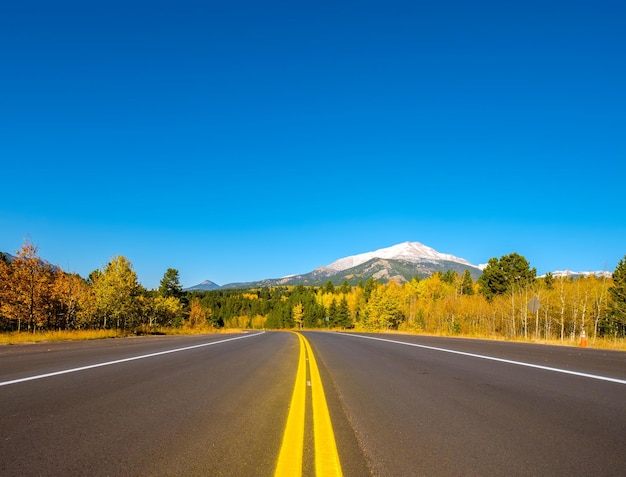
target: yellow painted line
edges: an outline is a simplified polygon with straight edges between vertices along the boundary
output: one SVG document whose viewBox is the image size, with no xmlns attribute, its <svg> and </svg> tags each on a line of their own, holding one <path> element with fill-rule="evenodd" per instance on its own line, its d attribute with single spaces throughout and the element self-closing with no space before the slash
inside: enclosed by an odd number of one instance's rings
<svg viewBox="0 0 626 477">
<path fill-rule="evenodd" d="M 321 379 L 314 355 L 310 346 L 307 340 L 303 337 L 309 358 L 310 379 L 311 381 L 314 430 L 315 454 L 315 466 L 316 476 L 325 477 L 340 477 L 343 475 L 335 440 L 334 433 L 325 395 Z"/>
<path fill-rule="evenodd" d="M 294 333 L 299 337 L 300 350 L 297 374 L 286 426 L 275 473 L 275 477 L 300 477 L 302 473 L 305 417 L 306 409 L 306 362 L 305 349 L 308 356 L 312 400 L 315 461 L 315 475 L 321 477 L 342 477 L 343 475 L 338 453 L 331 420 L 320 375 L 312 349 L 306 338 L 298 333 Z"/>
<path fill-rule="evenodd" d="M 275 477 L 298 477 L 302 475 L 302 462 L 304 439 L 305 415 L 306 385 L 306 367 L 305 348 L 303 344 L 304 338 L 298 334 L 300 346 L 299 360 L 295 384 L 293 392 L 286 426 L 276 469 L 275 473 Z"/>
</svg>

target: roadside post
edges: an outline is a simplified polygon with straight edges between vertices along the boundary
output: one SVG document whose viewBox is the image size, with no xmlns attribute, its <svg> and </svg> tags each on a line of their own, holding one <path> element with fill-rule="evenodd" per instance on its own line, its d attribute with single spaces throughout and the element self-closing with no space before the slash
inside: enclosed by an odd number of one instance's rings
<svg viewBox="0 0 626 477">
<path fill-rule="evenodd" d="M 541 304 L 539 299 L 535 294 L 530 300 L 527 305 L 528 310 L 535 315 L 536 322 L 535 327 L 535 339 L 539 339 L 539 323 L 538 312 Z"/>
</svg>

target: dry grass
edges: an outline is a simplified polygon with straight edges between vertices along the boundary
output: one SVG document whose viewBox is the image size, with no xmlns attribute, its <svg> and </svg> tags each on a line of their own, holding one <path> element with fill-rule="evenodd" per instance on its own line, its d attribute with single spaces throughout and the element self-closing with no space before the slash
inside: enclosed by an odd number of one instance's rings
<svg viewBox="0 0 626 477">
<path fill-rule="evenodd" d="M 186 328 L 187 327 L 175 328 L 146 328 L 144 329 L 138 329 L 134 332 L 124 332 L 112 329 L 106 330 L 78 330 L 66 331 L 22 332 L 0 333 L 0 345 L 6 345 L 47 342 L 90 340 L 112 338 L 117 338 L 140 335 L 184 335 L 218 333 L 241 333 L 242 329 L 217 329 L 210 327 Z"/>
<path fill-rule="evenodd" d="M 238 328 L 218 329 L 210 327 L 189 328 L 182 327 L 180 328 L 160 328 L 140 329 L 133 333 L 124 332 L 117 330 L 86 330 L 60 331 L 8 333 L 0 333 L 0 344 L 15 344 L 80 340 L 90 340 L 112 338 L 117 338 L 134 335 L 184 335 L 218 333 L 240 333 L 244 330 Z M 540 344 L 564 346 L 579 347 L 579 341 L 573 341 L 568 338 L 562 341 L 558 339 L 526 339 L 522 337 L 512 338 L 505 338 L 500 336 L 484 335 L 474 335 L 470 336 L 458 335 L 425 333 L 406 330 L 398 331 L 387 330 L 379 332 L 391 334 L 395 333 L 408 334 L 465 338 L 484 339 L 498 341 L 524 342 Z M 622 351 L 626 351 L 626 338 L 589 338 L 587 348 L 593 348 Z M 358 330 L 353 331 L 373 331 L 371 330 Z"/>
<path fill-rule="evenodd" d="M 521 336 L 513 338 L 508 338 L 497 335 L 477 334 L 471 335 L 440 333 L 430 333 L 407 330 L 396 331 L 394 330 L 384 330 L 378 332 L 391 334 L 395 333 L 447 337 L 454 338 L 479 339 L 498 341 L 541 344 L 559 346 L 580 347 L 580 339 L 572 340 L 568 338 L 561 340 L 557 338 L 547 339 L 543 339 L 525 338 Z M 587 347 L 591 348 L 621 351 L 626 351 L 626 338 L 587 338 Z"/>
<path fill-rule="evenodd" d="M 42 342 L 53 342 L 73 340 L 90 340 L 121 337 L 125 335 L 116 330 L 74 330 L 72 331 L 54 331 L 38 332 L 4 333 L 0 334 L 0 344 L 18 344 Z"/>
</svg>

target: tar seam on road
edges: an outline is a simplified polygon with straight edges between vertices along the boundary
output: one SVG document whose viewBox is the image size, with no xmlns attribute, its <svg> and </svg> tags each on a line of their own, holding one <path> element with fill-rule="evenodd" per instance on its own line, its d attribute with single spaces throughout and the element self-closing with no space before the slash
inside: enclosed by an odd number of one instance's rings
<svg viewBox="0 0 626 477">
<path fill-rule="evenodd" d="M 87 370 L 137 360 L 143 359 L 199 348 L 218 344 L 235 340 L 257 336 L 265 333 L 264 331 L 262 332 L 216 341 L 158 352 L 127 358 L 106 362 L 69 369 L 38 375 L 8 381 L 0 382 L 0 387 L 24 382 L 46 378 L 65 374 Z"/>
<path fill-rule="evenodd" d="M 343 475 L 327 403 L 320 375 L 312 349 L 306 338 L 298 333 L 294 333 L 299 337 L 300 351 L 298 369 L 289 413 L 275 472 L 275 477 L 298 477 L 302 475 L 302 458 L 304 437 L 306 390 L 307 386 L 306 375 L 306 362 L 305 349 L 308 356 L 313 417 L 315 462 L 315 475 L 321 477 L 339 477 Z"/>
<path fill-rule="evenodd" d="M 341 333 L 341 335 L 374 340 L 420 348 L 466 356 L 493 361 L 521 366 L 570 375 L 621 384 L 626 384 L 626 380 L 591 374 L 550 367 L 517 361 L 494 357 L 459 351 L 400 341 L 353 334 L 349 333 Z"/>
</svg>

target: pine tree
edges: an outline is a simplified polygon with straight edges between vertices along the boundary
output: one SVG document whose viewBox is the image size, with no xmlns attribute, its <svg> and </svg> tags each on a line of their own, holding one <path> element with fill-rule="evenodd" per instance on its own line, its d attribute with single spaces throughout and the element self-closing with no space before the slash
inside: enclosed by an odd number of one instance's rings
<svg viewBox="0 0 626 477">
<path fill-rule="evenodd" d="M 160 282 L 159 291 L 159 295 L 166 298 L 171 297 L 179 298 L 182 296 L 183 292 L 179 277 L 179 270 L 172 268 L 168 268 Z"/>
<path fill-rule="evenodd" d="M 337 323 L 337 306 L 336 301 L 333 297 L 333 299 L 328 309 L 329 323 L 330 326 L 335 326 Z"/>
<path fill-rule="evenodd" d="M 336 315 L 336 325 L 341 327 L 345 329 L 346 328 L 350 328 L 351 326 L 350 312 L 347 300 L 344 296 L 341 300 L 337 308 Z"/>
<path fill-rule="evenodd" d="M 626 255 L 618 264 L 613 274 L 613 284 L 608 290 L 610 298 L 609 309 L 606 325 L 604 327 L 604 332 L 619 336 L 626 336 Z"/>
<path fill-rule="evenodd" d="M 461 290 L 462 295 L 473 295 L 474 293 L 473 282 L 470 271 L 467 268 L 464 272 L 462 277 Z"/>
<path fill-rule="evenodd" d="M 499 295 L 519 289 L 524 288 L 532 284 L 536 276 L 536 268 L 531 269 L 528 261 L 522 256 L 516 253 L 513 253 L 508 255 L 502 256 L 499 261 L 496 257 L 490 259 L 478 281 L 480 285 L 481 292 L 487 299 L 491 300 L 495 295 Z"/>
</svg>

